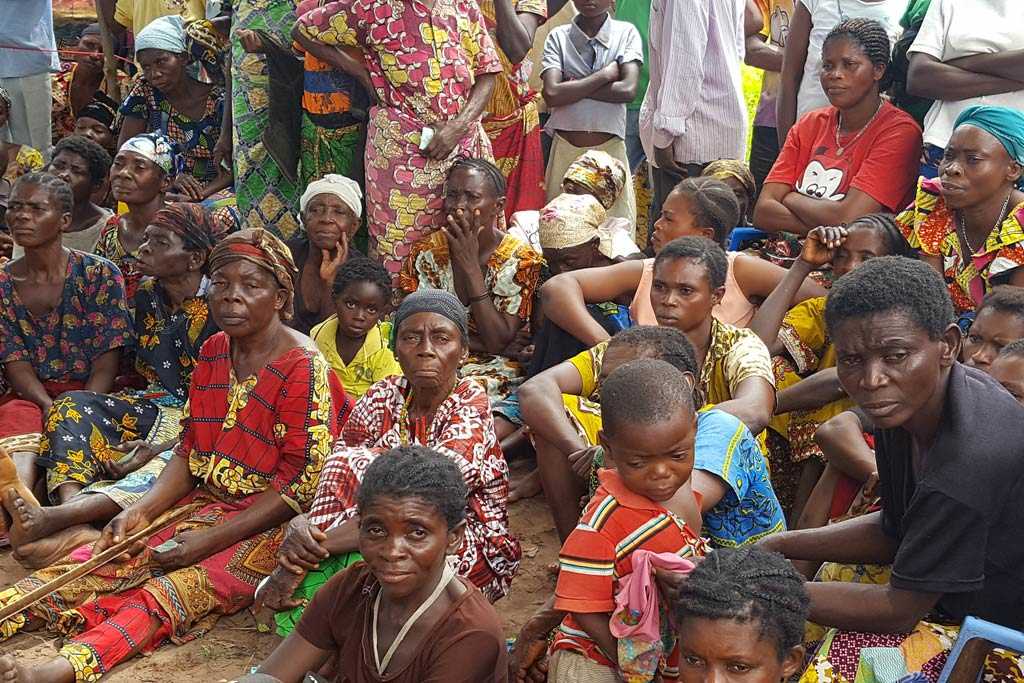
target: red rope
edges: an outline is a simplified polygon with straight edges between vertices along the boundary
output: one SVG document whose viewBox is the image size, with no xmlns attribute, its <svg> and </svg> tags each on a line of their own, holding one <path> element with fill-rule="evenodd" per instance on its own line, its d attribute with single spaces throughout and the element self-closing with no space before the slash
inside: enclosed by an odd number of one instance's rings
<svg viewBox="0 0 1024 683">
<path fill-rule="evenodd" d="M 0 43 L 0 49 L 18 50 L 22 51 L 48 53 L 57 53 L 60 55 L 94 56 L 103 57 L 103 53 L 76 50 L 62 49 L 47 49 L 25 46 L 11 45 Z M 135 63 L 133 61 L 122 57 L 118 55 L 112 55 L 115 59 L 130 65 Z"/>
</svg>

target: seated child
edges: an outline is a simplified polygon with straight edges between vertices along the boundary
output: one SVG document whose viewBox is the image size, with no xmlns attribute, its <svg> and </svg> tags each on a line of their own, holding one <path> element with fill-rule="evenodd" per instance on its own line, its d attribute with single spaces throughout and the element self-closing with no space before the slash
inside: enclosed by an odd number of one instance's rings
<svg viewBox="0 0 1024 683">
<path fill-rule="evenodd" d="M 809 597 L 802 577 L 782 556 L 753 547 L 738 549 L 718 549 L 706 557 L 682 582 L 674 602 L 675 623 L 679 641 L 680 663 L 678 680 L 682 683 L 741 680 L 747 683 L 777 683 L 788 680 L 801 668 L 805 653 L 803 645 L 804 625 L 809 613 Z"/>
<path fill-rule="evenodd" d="M 1001 349 L 998 355 L 989 368 L 989 374 L 1014 396 L 1018 402 L 1024 405 L 1024 339 L 1019 339 L 1008 344 Z"/>
<path fill-rule="evenodd" d="M 369 258 L 357 257 L 349 260 L 339 268 L 333 286 L 336 314 L 312 328 L 310 335 L 341 381 L 345 390 L 353 400 L 358 400 L 377 381 L 393 375 L 402 375 L 402 371 L 389 346 L 391 324 L 380 321 L 388 310 L 392 295 L 391 279 L 384 267 Z"/>
<path fill-rule="evenodd" d="M 705 555 L 707 546 L 690 525 L 664 507 L 664 503 L 689 491 L 697 426 L 692 389 L 683 374 L 664 361 L 645 359 L 630 362 L 616 369 L 602 385 L 603 427 L 599 437 L 610 469 L 600 471 L 601 485 L 584 511 L 580 522 L 561 548 L 554 608 L 568 612 L 552 642 L 548 679 L 554 683 L 618 681 L 618 645 L 608 625 L 614 607 L 618 580 L 632 573 L 632 553 L 640 549 L 686 557 Z M 690 494 L 688 518 L 699 514 L 697 497 Z M 674 651 L 662 663 L 662 669 L 675 663 Z"/>
<path fill-rule="evenodd" d="M 271 676 L 284 683 L 300 683 L 308 672 L 319 672 L 329 681 L 364 681 L 385 680 L 395 683 L 420 683 L 424 681 L 479 683 L 506 681 L 507 668 L 505 647 L 500 618 L 482 593 L 447 564 L 445 555 L 457 552 L 464 532 L 467 490 L 457 466 L 449 459 L 421 445 L 395 448 L 375 460 L 367 467 L 358 496 L 360 561 L 330 579 L 315 595 L 297 626 L 258 669 L 257 675 Z M 254 683 L 265 678 L 243 677 L 238 683 Z"/>
<path fill-rule="evenodd" d="M 961 351 L 961 361 L 966 365 L 990 373 L 990 367 L 1002 348 L 1015 340 L 1024 338 L 1024 288 L 1005 285 L 996 287 L 986 295 L 977 309 L 975 318 L 964 338 Z"/>
</svg>

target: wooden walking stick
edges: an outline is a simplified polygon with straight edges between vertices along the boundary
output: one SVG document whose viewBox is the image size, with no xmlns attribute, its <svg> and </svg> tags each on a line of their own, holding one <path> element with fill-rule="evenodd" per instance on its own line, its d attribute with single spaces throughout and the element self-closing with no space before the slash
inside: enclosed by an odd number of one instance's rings
<svg viewBox="0 0 1024 683">
<path fill-rule="evenodd" d="M 131 535 L 63 575 L 44 584 L 19 599 L 0 609 L 0 623 L 34 605 L 49 595 L 72 581 L 84 576 L 115 559 L 136 542 L 149 538 L 171 524 L 181 521 L 194 512 L 196 508 L 193 504 L 166 512 L 155 521 L 142 530 Z"/>
<path fill-rule="evenodd" d="M 95 5 L 100 31 L 100 35 L 104 58 L 104 84 L 107 94 L 115 101 L 119 103 L 123 100 L 118 76 L 117 62 L 115 58 L 113 45 L 112 28 L 109 22 L 113 11 L 107 7 L 105 0 L 95 0 Z"/>
</svg>

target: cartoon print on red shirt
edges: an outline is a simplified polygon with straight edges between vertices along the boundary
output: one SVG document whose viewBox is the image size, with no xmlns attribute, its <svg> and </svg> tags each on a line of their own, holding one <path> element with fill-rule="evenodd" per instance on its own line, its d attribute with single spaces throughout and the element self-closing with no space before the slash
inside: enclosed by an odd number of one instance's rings
<svg viewBox="0 0 1024 683">
<path fill-rule="evenodd" d="M 826 168 L 816 159 L 807 164 L 802 178 L 796 185 L 796 190 L 802 194 L 813 198 L 839 201 L 845 198 L 845 192 L 838 192 L 843 187 L 844 171 L 839 168 Z"/>
</svg>

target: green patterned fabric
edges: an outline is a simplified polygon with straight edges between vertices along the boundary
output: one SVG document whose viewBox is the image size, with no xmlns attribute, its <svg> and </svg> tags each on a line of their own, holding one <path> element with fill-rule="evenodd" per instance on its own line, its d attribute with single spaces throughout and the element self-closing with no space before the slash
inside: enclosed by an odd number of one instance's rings
<svg viewBox="0 0 1024 683">
<path fill-rule="evenodd" d="M 272 37 L 279 45 L 288 46 L 292 43 L 290 34 L 296 20 L 295 3 L 291 0 L 232 0 L 233 16 L 230 41 L 232 53 L 231 67 L 235 189 L 239 211 L 245 228 L 265 228 L 282 237 L 291 237 L 299 228 L 297 217 L 298 199 L 302 190 L 298 183 L 289 180 L 267 152 L 262 139 L 269 122 L 269 82 L 265 55 L 246 53 L 235 33 L 240 30 L 259 30 Z"/>
<path fill-rule="evenodd" d="M 319 569 L 309 572 L 293 596 L 302 600 L 304 604 L 292 610 L 276 613 L 275 618 L 278 635 L 285 637 L 292 632 L 299 621 L 306 606 L 315 594 L 331 577 L 364 558 L 357 552 L 351 552 L 338 556 L 332 556 L 320 563 Z"/>
</svg>

